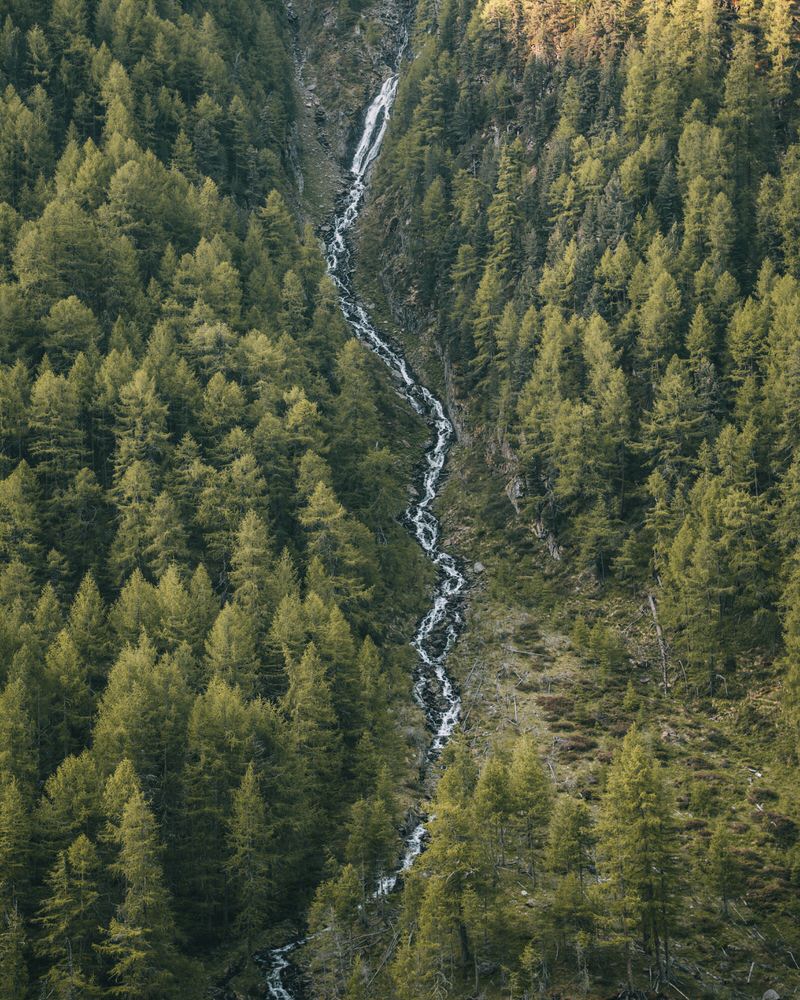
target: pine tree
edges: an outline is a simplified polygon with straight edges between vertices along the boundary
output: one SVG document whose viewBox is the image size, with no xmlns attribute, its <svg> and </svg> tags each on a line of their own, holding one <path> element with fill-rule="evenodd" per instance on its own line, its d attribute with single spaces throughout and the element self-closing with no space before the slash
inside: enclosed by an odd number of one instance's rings
<svg viewBox="0 0 800 1000">
<path fill-rule="evenodd" d="M 413 947 L 413 957 L 411 966 L 405 969 L 399 960 L 396 981 L 400 997 L 412 999 L 445 995 L 453 989 L 457 969 L 460 963 L 459 926 L 456 900 L 443 875 L 435 875 L 427 881 L 420 905 L 417 934 Z"/>
<path fill-rule="evenodd" d="M 371 787 L 377 779 L 382 766 L 395 767 L 399 754 L 399 740 L 391 713 L 391 691 L 377 648 L 368 636 L 363 642 L 359 651 L 356 666 L 358 673 L 359 720 L 362 728 L 362 734 L 356 749 L 356 773 L 360 778 L 363 787 Z"/>
<path fill-rule="evenodd" d="M 366 799 L 360 799 L 352 804 L 347 832 L 348 836 L 345 851 L 347 861 L 354 866 L 359 873 L 366 896 L 372 891 L 377 879 L 385 873 L 396 858 L 398 846 L 397 831 L 390 811 L 380 796 L 376 795 Z"/>
<path fill-rule="evenodd" d="M 205 668 L 209 676 L 220 677 L 230 684 L 238 686 L 247 698 L 257 691 L 260 679 L 260 661 L 257 651 L 258 636 L 256 623 L 248 610 L 234 601 L 223 607 L 216 619 L 206 642 Z"/>
<path fill-rule="evenodd" d="M 357 340 L 351 338 L 337 354 L 335 371 L 339 392 L 335 399 L 333 416 L 336 447 L 333 452 L 332 460 L 343 495 L 356 501 L 359 505 L 364 502 L 364 485 L 360 482 L 359 469 L 364 454 L 375 447 L 381 436 L 378 410 L 374 400 L 374 392 L 369 391 L 373 381 L 368 354 Z"/>
<path fill-rule="evenodd" d="M 372 592 L 369 584 L 373 571 L 372 552 L 367 530 L 357 522 L 348 518 L 344 509 L 330 488 L 319 482 L 306 507 L 300 514 L 300 522 L 307 534 L 308 554 L 320 559 L 322 566 L 331 579 L 335 595 L 341 599 L 345 607 L 354 603 L 367 601 Z"/>
<path fill-rule="evenodd" d="M 33 437 L 30 451 L 36 459 L 36 470 L 42 481 L 46 495 L 51 496 L 58 491 L 63 491 L 80 467 L 84 446 L 84 438 L 79 419 L 79 404 L 72 387 L 66 378 L 57 375 L 48 367 L 44 367 L 32 388 L 29 420 Z"/>
<path fill-rule="evenodd" d="M 352 971 L 348 982 L 345 996 L 345 1000 L 368 1000 L 369 990 L 369 983 L 366 972 L 360 955 L 357 955 L 353 964 Z"/>
<path fill-rule="evenodd" d="M 27 961 L 27 937 L 22 916 L 17 905 L 14 903 L 0 911 L 0 1000 L 20 1000 L 27 995 L 29 980 Z"/>
<path fill-rule="evenodd" d="M 101 796 L 103 781 L 96 764 L 95 758 L 89 750 L 85 750 L 78 756 L 67 757 L 48 778 L 36 814 L 36 820 L 41 850 L 50 865 L 60 851 L 66 850 L 75 838 L 82 834 L 94 833 L 101 811 Z"/>
<path fill-rule="evenodd" d="M 47 650 L 45 665 L 45 682 L 49 697 L 48 713 L 50 731 L 48 735 L 46 759 L 52 767 L 71 753 L 79 751 L 88 741 L 93 705 L 93 698 L 89 683 L 87 666 L 80 656 L 69 630 L 63 628 Z"/>
<path fill-rule="evenodd" d="M 792 74 L 791 70 L 794 44 L 796 40 L 796 15 L 790 4 L 782 3 L 778 0 L 766 0 L 762 8 L 761 15 L 763 26 L 765 47 L 770 59 L 769 88 L 773 100 L 783 103 L 792 92 Z"/>
<path fill-rule="evenodd" d="M 499 324 L 503 313 L 504 301 L 504 293 L 501 273 L 497 266 L 489 264 L 486 268 L 476 291 L 473 306 L 473 330 L 474 354 L 472 365 L 477 377 L 485 377 L 493 364 L 497 348 L 495 337 L 495 329 Z"/>
<path fill-rule="evenodd" d="M 680 291 L 673 277 L 667 271 L 662 271 L 654 281 L 650 292 L 640 311 L 639 318 L 640 335 L 637 344 L 637 351 L 652 386 L 664 371 L 678 341 L 679 328 L 682 316 L 682 305 Z"/>
<path fill-rule="evenodd" d="M 320 811 L 323 821 L 331 817 L 342 804 L 340 796 L 333 791 L 339 788 L 342 772 L 342 756 L 341 735 L 338 729 L 330 683 L 313 641 L 306 648 L 301 659 L 288 665 L 289 684 L 282 703 L 290 721 L 293 740 L 307 763 L 312 791 L 311 800 Z"/>
<path fill-rule="evenodd" d="M 496 755 L 492 755 L 483 765 L 475 791 L 474 801 L 475 819 L 479 829 L 484 831 L 485 847 L 489 862 L 494 871 L 494 878 L 497 879 L 499 868 L 505 864 L 506 841 L 511 819 L 516 809 L 520 807 L 524 792 L 520 795 L 515 795 L 512 791 L 508 766 Z M 514 791 L 520 792 L 519 783 L 516 783 Z"/>
<path fill-rule="evenodd" d="M 316 643 L 327 674 L 331 681 L 331 692 L 339 726 L 350 746 L 354 742 L 361 720 L 359 716 L 359 696 L 360 674 L 353 634 L 349 624 L 340 609 L 335 605 L 330 608 L 327 621 L 316 637 Z"/>
<path fill-rule="evenodd" d="M 537 860 L 541 847 L 545 840 L 552 801 L 552 790 L 541 764 L 536 744 L 531 736 L 523 736 L 515 742 L 509 769 L 509 787 L 511 803 L 522 838 L 522 845 L 529 873 L 533 875 L 538 867 Z"/>
<path fill-rule="evenodd" d="M 285 273 L 281 290 L 279 318 L 281 329 L 290 336 L 296 339 L 300 339 L 307 324 L 307 308 L 303 285 L 294 270 L 290 269 Z"/>
<path fill-rule="evenodd" d="M 266 523 L 253 511 L 249 511 L 240 524 L 232 554 L 230 579 L 236 603 L 244 609 L 258 624 L 259 635 L 263 637 L 276 608 L 273 603 L 272 582 L 273 554 Z"/>
<path fill-rule="evenodd" d="M 166 492 L 162 492 L 155 499 L 148 513 L 144 529 L 144 539 L 143 556 L 155 578 L 161 578 L 171 564 L 185 562 L 189 556 L 186 533 L 179 510 L 173 499 Z"/>
<path fill-rule="evenodd" d="M 261 794 L 254 766 L 251 760 L 233 797 L 228 839 L 230 853 L 226 865 L 234 886 L 236 905 L 235 930 L 242 940 L 244 952 L 251 955 L 258 936 L 265 928 L 274 906 L 272 866 L 274 859 L 274 847 L 265 804 Z"/>
<path fill-rule="evenodd" d="M 109 613 L 109 621 L 116 638 L 121 645 L 125 643 L 134 644 L 138 642 L 142 632 L 155 635 L 157 630 L 158 608 L 158 598 L 155 588 L 145 580 L 140 570 L 136 569 L 130 576 L 122 589 L 119 597 Z"/>
<path fill-rule="evenodd" d="M 68 628 L 71 639 L 81 660 L 88 665 L 91 682 L 96 690 L 105 675 L 110 648 L 106 611 L 102 597 L 92 574 L 88 572 L 83 578 L 70 608 L 68 618 Z"/>
<path fill-rule="evenodd" d="M 9 476 L 0 482 L 0 554 L 8 562 L 19 560 L 34 570 L 39 567 L 41 559 L 41 531 L 44 520 L 40 508 L 40 497 L 35 475 L 24 458 Z"/>
<path fill-rule="evenodd" d="M 227 581 L 227 574 L 236 541 L 236 534 L 246 514 L 251 510 L 263 517 L 266 512 L 267 488 L 261 469 L 253 454 L 249 450 L 240 456 L 236 457 L 205 485 L 200 494 L 197 518 L 205 533 L 207 550 L 220 569 L 223 580 Z"/>
<path fill-rule="evenodd" d="M 675 899 L 676 878 L 674 854 L 675 848 L 671 798 L 660 768 L 641 733 L 634 725 L 629 731 L 610 768 L 598 826 L 598 849 L 604 879 L 598 888 L 604 907 L 604 920 L 613 940 L 625 950 L 629 987 L 633 981 L 632 948 L 634 943 L 641 935 L 666 977 L 670 974 L 670 937 Z"/>
<path fill-rule="evenodd" d="M 53 304 L 45 321 L 46 338 L 44 342 L 50 358 L 61 368 L 70 363 L 79 352 L 93 353 L 97 348 L 100 337 L 100 329 L 93 312 L 76 296 L 72 295 Z"/>
<path fill-rule="evenodd" d="M 94 751 L 102 770 L 109 774 L 118 761 L 128 758 L 141 778 L 144 788 L 155 807 L 161 822 L 170 823 L 175 808 L 179 776 L 182 771 L 186 749 L 186 731 L 191 705 L 191 697 L 186 678 L 177 657 L 159 656 L 149 639 L 143 637 L 136 647 L 125 646 L 111 670 L 106 689 L 101 700 L 94 732 Z"/>
<path fill-rule="evenodd" d="M 141 783 L 133 765 L 128 758 L 123 758 L 117 765 L 113 772 L 107 779 L 103 788 L 101 806 L 101 810 L 106 823 L 101 833 L 101 839 L 106 844 L 119 846 L 122 819 L 126 803 L 136 794 L 141 793 Z"/>
<path fill-rule="evenodd" d="M 357 950 L 359 932 L 363 929 L 360 913 L 363 895 L 358 873 L 354 867 L 348 864 L 333 878 L 320 884 L 309 910 L 308 924 L 312 939 L 310 965 L 314 979 L 330 995 L 335 995 L 344 989 L 350 976 Z"/>
<path fill-rule="evenodd" d="M 115 984 L 112 993 L 121 996 L 135 996 L 144 1000 L 158 1000 L 178 995 L 175 930 L 169 893 L 164 884 L 161 857 L 162 852 L 155 820 L 141 792 L 135 792 L 124 806 L 119 829 L 119 858 L 116 867 L 123 886 L 124 896 L 106 931 L 104 943 L 100 947 L 101 953 L 111 962 L 110 975 Z"/>
<path fill-rule="evenodd" d="M 117 445 L 115 456 L 115 471 L 118 479 L 135 463 L 152 463 L 157 466 L 164 456 L 168 441 L 166 422 L 168 408 L 158 397 L 155 380 L 141 367 L 133 376 L 130 382 L 120 388 L 115 430 Z"/>
<path fill-rule="evenodd" d="M 56 504 L 57 514 L 62 526 L 60 547 L 67 559 L 76 578 L 90 570 L 94 573 L 100 573 L 108 541 L 109 501 L 92 469 L 84 468 L 78 471 Z"/>
<path fill-rule="evenodd" d="M 506 283 L 514 276 L 517 266 L 519 239 L 520 215 L 519 203 L 522 192 L 523 146 L 520 139 L 516 139 L 502 150 L 499 163 L 497 189 L 487 211 L 488 228 L 493 238 L 488 263 L 497 273 L 501 282 Z"/>
<path fill-rule="evenodd" d="M 19 677 L 8 682 L 0 695 L 0 774 L 5 779 L 15 779 L 24 794 L 30 794 L 38 765 L 35 742 L 35 730 L 28 706 L 28 695 L 24 681 Z"/>
<path fill-rule="evenodd" d="M 38 921 L 42 928 L 42 935 L 36 943 L 36 951 L 48 963 L 44 979 L 55 996 L 69 1000 L 102 995 L 95 978 L 97 963 L 94 949 L 102 906 L 99 888 L 100 862 L 95 845 L 82 833 L 66 851 L 61 851 L 55 864 L 47 876 L 47 895 L 42 905 Z"/>
<path fill-rule="evenodd" d="M 148 529 L 154 496 L 153 468 L 147 463 L 138 460 L 125 467 L 117 487 L 119 498 L 118 506 L 120 513 L 117 531 L 109 552 L 109 568 L 116 583 L 120 584 L 131 572 L 143 570 L 147 565 Z"/>
<path fill-rule="evenodd" d="M 0 908 L 7 910 L 19 901 L 25 901 L 29 890 L 29 874 L 31 823 L 28 806 L 17 780 L 12 776 L 5 777 L 0 787 Z"/>
<path fill-rule="evenodd" d="M 263 229 L 265 248 L 283 275 L 288 262 L 296 259 L 298 252 L 298 241 L 294 222 L 280 194 L 274 189 L 267 197 L 265 205 L 259 213 Z"/>
<path fill-rule="evenodd" d="M 725 82 L 724 100 L 719 119 L 732 154 L 732 168 L 739 226 L 739 247 L 744 247 L 752 232 L 753 209 L 757 185 L 767 160 L 771 140 L 772 124 L 767 89 L 756 68 L 756 53 L 752 38 L 745 32 L 740 32 L 736 41 Z"/>
<path fill-rule="evenodd" d="M 247 706 L 239 690 L 228 685 L 220 678 L 212 677 L 206 690 L 196 697 L 189 720 L 184 781 L 186 804 L 183 815 L 187 836 L 181 859 L 184 891 L 181 906 L 196 933 L 212 941 L 214 928 L 220 920 L 227 929 L 230 921 L 228 885 L 224 864 L 227 853 L 226 843 L 232 798 L 253 756 L 257 706 Z"/>
<path fill-rule="evenodd" d="M 156 593 L 158 608 L 158 624 L 155 637 L 158 641 L 159 648 L 172 652 L 177 650 L 184 644 L 191 645 L 195 635 L 194 610 L 191 598 L 174 563 L 167 567 L 159 581 Z"/>
<path fill-rule="evenodd" d="M 696 468 L 696 456 L 701 441 L 712 434 L 714 427 L 712 415 L 704 411 L 691 380 L 687 363 L 673 356 L 657 385 L 652 409 L 645 419 L 642 429 L 642 443 L 652 457 L 652 465 L 668 480 L 683 478 Z"/>
<path fill-rule="evenodd" d="M 308 636 L 307 624 L 302 601 L 298 594 L 294 593 L 285 596 L 279 604 L 270 629 L 270 642 L 274 652 L 280 659 L 281 668 L 300 658 L 304 649 Z"/>
<path fill-rule="evenodd" d="M 560 796 L 556 801 L 549 827 L 545 863 L 546 870 L 552 875 L 576 875 L 582 888 L 591 865 L 591 849 L 593 840 L 591 830 L 591 817 L 586 804 L 569 796 Z"/>
</svg>

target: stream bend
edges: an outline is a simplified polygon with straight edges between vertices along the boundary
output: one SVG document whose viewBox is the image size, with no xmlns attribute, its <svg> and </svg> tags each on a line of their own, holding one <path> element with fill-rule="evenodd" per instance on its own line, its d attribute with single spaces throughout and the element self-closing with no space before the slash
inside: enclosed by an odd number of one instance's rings
<svg viewBox="0 0 800 1000">
<path fill-rule="evenodd" d="M 411 644 L 418 656 L 413 691 L 415 699 L 424 712 L 432 738 L 425 755 L 423 771 L 435 760 L 454 732 L 460 718 L 461 700 L 446 669 L 446 660 L 463 627 L 462 596 L 467 581 L 455 558 L 439 547 L 440 525 L 430 508 L 437 495 L 448 453 L 456 435 L 443 403 L 414 376 L 400 348 L 376 329 L 353 287 L 353 250 L 349 239 L 363 206 L 370 169 L 378 157 L 397 92 L 399 77 L 397 71 L 387 78 L 366 112 L 363 131 L 352 160 L 348 188 L 332 224 L 326 244 L 327 270 L 339 290 L 341 310 L 353 333 L 383 361 L 393 377 L 397 391 L 428 424 L 433 435 L 424 456 L 417 495 L 405 511 L 404 521 L 439 573 L 430 609 L 417 625 Z M 267 997 L 271 1000 L 297 1000 L 289 983 L 290 953 L 305 942 L 299 939 L 265 954 L 263 961 L 266 972 Z M 381 879 L 373 892 L 375 898 L 391 893 L 425 847 L 426 830 L 424 820 L 406 835 L 402 857 L 395 871 Z M 402 42 L 397 58 L 398 66 L 406 44 Z"/>
</svg>

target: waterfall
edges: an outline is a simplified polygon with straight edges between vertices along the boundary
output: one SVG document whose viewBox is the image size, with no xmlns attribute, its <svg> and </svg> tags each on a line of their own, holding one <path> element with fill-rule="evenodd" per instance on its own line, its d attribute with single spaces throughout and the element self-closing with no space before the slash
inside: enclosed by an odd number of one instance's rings
<svg viewBox="0 0 800 1000">
<path fill-rule="evenodd" d="M 417 626 L 411 643 L 418 656 L 413 693 L 425 716 L 432 735 L 425 759 L 426 766 L 438 756 L 457 726 L 461 710 L 461 700 L 446 670 L 446 660 L 463 626 L 461 599 L 467 581 L 454 558 L 439 548 L 439 522 L 430 509 L 438 491 L 447 456 L 454 439 L 454 429 L 442 402 L 413 375 L 400 348 L 377 330 L 353 288 L 352 249 L 348 240 L 363 205 L 369 171 L 379 154 L 397 92 L 398 73 L 388 76 L 367 110 L 362 135 L 354 153 L 347 192 L 336 215 L 326 247 L 327 270 L 339 290 L 341 309 L 353 333 L 383 361 L 393 378 L 398 393 L 427 421 L 433 435 L 425 454 L 418 498 L 412 501 L 405 513 L 405 520 L 426 555 L 437 568 L 437 582 L 431 607 Z M 286 972 L 291 966 L 288 955 L 303 943 L 305 938 L 272 950 L 263 958 L 269 1000 L 296 1000 L 286 981 Z M 423 821 L 406 836 L 402 857 L 395 871 L 381 879 L 372 896 L 388 895 L 422 852 L 427 832 Z M 405 45 L 403 41 L 398 56 L 398 65 Z"/>
</svg>

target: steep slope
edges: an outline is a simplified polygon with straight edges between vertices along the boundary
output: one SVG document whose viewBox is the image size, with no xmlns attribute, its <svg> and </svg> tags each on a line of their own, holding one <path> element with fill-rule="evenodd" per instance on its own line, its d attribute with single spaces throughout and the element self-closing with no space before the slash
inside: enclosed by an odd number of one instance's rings
<svg viewBox="0 0 800 1000">
<path fill-rule="evenodd" d="M 252 2 L 195 5 L 114 0 L 2 4 L 0 235 L 0 996 L 196 997 L 301 918 L 332 857 L 342 857 L 366 810 L 380 846 L 372 863 L 388 871 L 400 848 L 398 791 L 419 760 L 421 720 L 411 698 L 413 655 L 406 645 L 433 574 L 399 522 L 426 429 L 397 398 L 381 367 L 349 334 L 314 231 L 301 228 L 287 206 L 300 204 L 292 32 L 282 6 Z"/>
<path fill-rule="evenodd" d="M 544 989 L 603 996 L 622 984 L 707 996 L 748 996 L 797 990 L 797 764 L 796 375 L 798 295 L 794 217 L 798 12 L 785 3 L 563 3 L 419 5 L 413 42 L 415 59 L 404 77 L 362 231 L 361 282 L 407 330 L 414 316 L 418 334 L 406 340 L 418 365 L 446 391 L 462 426 L 462 447 L 445 500 L 451 543 L 478 554 L 486 568 L 471 600 L 471 625 L 459 650 L 469 749 L 455 748 L 436 805 L 431 845 L 406 888 L 403 915 L 381 950 L 363 949 L 370 933 L 341 919 L 375 996 L 530 995 Z"/>
</svg>

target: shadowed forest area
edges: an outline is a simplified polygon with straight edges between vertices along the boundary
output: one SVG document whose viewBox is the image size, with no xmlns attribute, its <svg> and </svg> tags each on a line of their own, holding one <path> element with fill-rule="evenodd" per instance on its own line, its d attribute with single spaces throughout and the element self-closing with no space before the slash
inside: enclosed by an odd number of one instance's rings
<svg viewBox="0 0 800 1000">
<path fill-rule="evenodd" d="M 800 8 L 790 0 L 420 0 L 358 238 L 356 283 L 427 382 L 446 399 L 460 435 L 438 505 L 448 549 L 469 561 L 468 625 L 450 660 L 465 705 L 462 726 L 437 763 L 438 782 L 420 780 L 426 723 L 413 697 L 413 625 L 428 608 L 435 575 L 402 524 L 429 433 L 346 323 L 319 239 L 361 112 L 388 73 L 406 11 L 376 2 L 289 6 L 266 0 L 0 0 L 0 1000 L 274 998 L 252 957 L 303 937 L 292 959 L 313 1000 L 496 1000 L 798 996 L 800 976 Z M 395 893 L 375 896 L 376 881 L 394 871 L 419 812 L 429 815 L 425 850 Z"/>
</svg>

